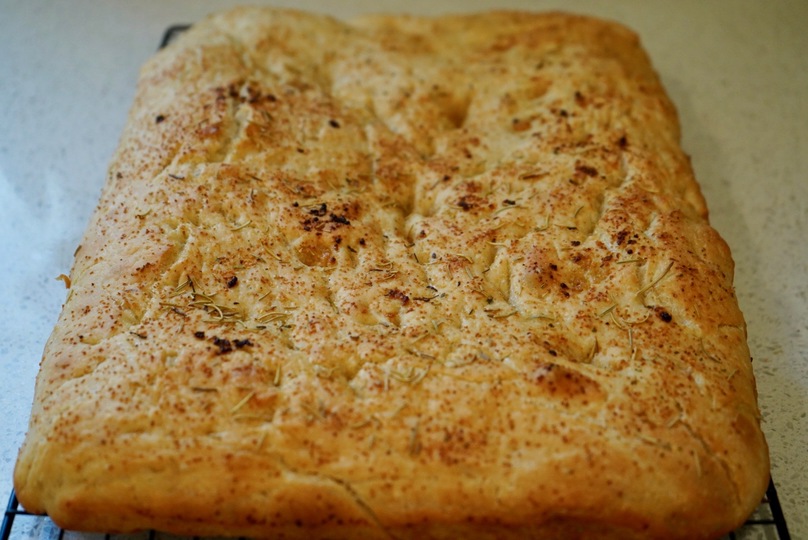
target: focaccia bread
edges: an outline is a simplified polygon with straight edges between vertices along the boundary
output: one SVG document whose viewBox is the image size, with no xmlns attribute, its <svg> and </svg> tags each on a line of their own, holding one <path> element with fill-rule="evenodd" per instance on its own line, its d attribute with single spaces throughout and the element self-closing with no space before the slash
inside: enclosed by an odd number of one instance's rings
<svg viewBox="0 0 808 540">
<path fill-rule="evenodd" d="M 75 257 L 65 307 L 44 353 L 30 426 L 15 472 L 16 493 L 27 510 L 46 513 L 65 528 L 114 532 L 151 528 L 181 534 L 308 538 L 714 538 L 739 525 L 756 506 L 768 482 L 768 465 L 744 323 L 733 290 L 733 264 L 727 245 L 708 224 L 706 206 L 682 148 L 676 114 L 635 34 L 617 24 L 565 14 L 493 13 L 435 18 L 372 16 L 349 22 L 292 11 L 251 8 L 211 16 L 145 64 L 131 113 L 98 207 Z"/>
</svg>

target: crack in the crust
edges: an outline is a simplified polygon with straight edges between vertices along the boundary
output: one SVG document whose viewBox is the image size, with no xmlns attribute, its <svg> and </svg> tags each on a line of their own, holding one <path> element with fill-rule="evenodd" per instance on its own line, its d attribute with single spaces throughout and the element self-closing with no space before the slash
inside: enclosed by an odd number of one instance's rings
<svg viewBox="0 0 808 540">
<path fill-rule="evenodd" d="M 736 504 L 741 504 L 740 489 L 728 464 L 725 459 L 712 450 L 702 436 L 695 431 L 689 424 L 680 418 L 677 423 L 683 427 L 693 439 L 697 441 L 701 446 L 706 454 L 719 463 L 725 476 L 732 487 L 734 500 Z"/>
<path fill-rule="evenodd" d="M 229 100 L 227 112 L 225 114 L 224 119 L 229 120 L 231 124 L 229 127 L 229 132 L 225 138 L 225 140 L 210 159 L 211 163 L 215 162 L 228 163 L 232 162 L 232 153 L 238 142 L 243 138 L 243 134 L 246 128 L 247 122 L 240 118 L 239 112 L 243 105 L 235 100 Z"/>
<path fill-rule="evenodd" d="M 361 508 L 368 517 L 379 529 L 386 536 L 392 540 L 397 539 L 381 521 L 370 505 L 366 502 L 361 497 L 356 491 L 351 484 L 346 481 L 336 477 L 328 475 L 322 475 L 321 477 L 329 480 L 342 487 L 352 498 L 359 508 Z"/>
<path fill-rule="evenodd" d="M 349 482 L 335 476 L 313 472 L 306 472 L 300 471 L 289 465 L 283 457 L 279 455 L 276 458 L 278 464 L 287 472 L 297 476 L 312 478 L 327 481 L 337 485 L 346 492 L 367 517 L 371 523 L 375 525 L 385 536 L 391 540 L 396 540 L 396 538 L 381 521 L 370 505 L 360 496 Z"/>
<path fill-rule="evenodd" d="M 623 189 L 629 181 L 629 166 L 626 159 L 625 152 L 620 155 L 619 172 L 619 182 L 610 181 L 608 185 L 598 195 L 595 207 L 595 216 L 593 217 L 591 230 L 587 231 L 587 239 L 591 237 L 598 229 L 598 225 L 603 218 L 607 204 L 612 201 L 610 195 Z"/>
<path fill-rule="evenodd" d="M 130 331 L 148 318 L 153 315 L 153 306 L 149 305 L 151 300 L 160 296 L 152 290 L 150 297 L 146 299 L 144 306 L 137 306 L 125 293 L 121 295 L 121 299 L 117 302 L 121 310 L 121 324 L 119 328 L 113 328 L 101 339 L 108 340 Z M 183 223 L 171 231 L 170 235 L 176 232 L 178 237 L 169 248 L 170 252 L 167 256 L 167 260 L 162 261 L 158 259 L 154 264 L 159 267 L 156 272 L 157 276 L 151 282 L 154 287 L 167 281 L 168 276 L 173 272 L 177 264 L 184 256 L 190 243 L 190 233 L 184 229 Z M 126 312 L 132 313 L 132 317 L 126 318 Z"/>
</svg>

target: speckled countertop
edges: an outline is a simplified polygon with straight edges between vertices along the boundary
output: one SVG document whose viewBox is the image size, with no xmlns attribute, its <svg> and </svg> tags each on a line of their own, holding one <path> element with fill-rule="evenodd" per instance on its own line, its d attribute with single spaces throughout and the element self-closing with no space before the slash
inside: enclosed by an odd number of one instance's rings
<svg viewBox="0 0 808 540">
<path fill-rule="evenodd" d="M 317 2 L 273 2 L 346 16 L 365 11 L 403 11 L 433 13 L 509 6 L 533 10 L 559 8 L 623 21 L 639 33 L 681 115 L 684 147 L 690 154 L 711 211 L 711 222 L 731 245 L 736 263 L 736 290 L 747 321 L 765 429 L 771 450 L 772 471 L 793 539 L 808 538 L 808 478 L 805 474 L 808 442 L 808 204 L 808 34 L 803 27 L 808 18 L 808 3 L 799 0 L 771 2 L 743 1 L 522 1 L 450 0 Z M 16 453 L 25 432 L 40 353 L 65 297 L 64 285 L 53 278 L 69 271 L 72 255 L 95 203 L 133 95 L 138 68 L 155 50 L 166 27 L 177 22 L 191 22 L 231 2 L 182 0 L 165 2 L 85 0 L 66 2 L 0 0 L 0 311 L 0 503 L 7 501 Z"/>
</svg>

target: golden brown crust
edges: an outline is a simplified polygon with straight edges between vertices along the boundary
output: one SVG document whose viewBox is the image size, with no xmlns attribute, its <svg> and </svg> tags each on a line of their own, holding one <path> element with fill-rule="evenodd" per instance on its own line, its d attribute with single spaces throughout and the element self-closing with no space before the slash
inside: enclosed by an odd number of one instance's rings
<svg viewBox="0 0 808 540">
<path fill-rule="evenodd" d="M 144 67 L 132 111 L 98 208 L 75 259 L 69 298 L 44 354 L 29 431 L 15 471 L 15 488 L 24 506 L 68 528 L 114 531 L 154 528 L 184 534 L 300 537 L 456 538 L 470 534 L 495 538 L 714 538 L 738 525 L 759 501 L 768 480 L 768 455 L 760 427 L 744 322 L 732 290 L 733 265 L 727 245 L 708 224 L 706 207 L 680 143 L 676 113 L 633 32 L 613 23 L 561 14 L 497 13 L 436 18 L 375 16 L 348 23 L 293 11 L 238 9 L 202 21 Z"/>
</svg>

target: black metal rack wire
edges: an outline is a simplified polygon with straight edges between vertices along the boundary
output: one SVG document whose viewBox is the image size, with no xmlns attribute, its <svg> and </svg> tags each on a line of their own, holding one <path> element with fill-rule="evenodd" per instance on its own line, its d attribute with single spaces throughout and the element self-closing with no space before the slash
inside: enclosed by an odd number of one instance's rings
<svg viewBox="0 0 808 540">
<path fill-rule="evenodd" d="M 12 490 L 0 529 L 0 540 L 94 540 L 102 538 L 106 540 L 161 540 L 176 539 L 176 537 L 155 531 L 146 531 L 133 535 L 90 534 L 67 531 L 58 527 L 46 516 L 32 514 L 22 508 Z M 724 536 L 721 540 L 790 540 L 790 536 L 774 483 L 770 481 L 766 494 L 758 507 L 741 528 Z"/>
<path fill-rule="evenodd" d="M 185 31 L 190 28 L 191 24 L 176 24 L 167 28 L 161 40 L 159 48 L 161 49 L 165 47 L 178 36 Z"/>
</svg>

